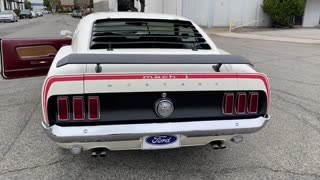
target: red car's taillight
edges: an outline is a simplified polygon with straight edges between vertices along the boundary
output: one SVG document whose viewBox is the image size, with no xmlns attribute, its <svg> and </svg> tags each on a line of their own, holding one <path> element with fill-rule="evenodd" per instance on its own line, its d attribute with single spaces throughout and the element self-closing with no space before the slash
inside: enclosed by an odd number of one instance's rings
<svg viewBox="0 0 320 180">
<path fill-rule="evenodd" d="M 68 97 L 59 97 L 57 100 L 58 117 L 58 120 L 61 121 L 66 121 L 70 119 L 69 114 L 69 102 Z"/>
<path fill-rule="evenodd" d="M 257 93 L 251 93 L 249 94 L 249 98 L 248 111 L 247 109 L 248 113 L 253 114 L 257 113 L 258 112 L 259 98 L 259 94 Z"/>
<path fill-rule="evenodd" d="M 100 102 L 99 97 L 89 97 L 88 100 L 88 108 L 89 120 L 99 120 L 100 118 Z"/>
<path fill-rule="evenodd" d="M 229 115 L 233 114 L 234 104 L 234 93 L 225 93 L 223 101 L 223 114 Z"/>
<path fill-rule="evenodd" d="M 222 104 L 222 110 L 223 114 L 228 115 L 238 115 L 253 114 L 257 114 L 259 110 L 259 93 L 255 92 L 250 92 L 248 96 L 247 97 L 247 93 L 243 92 L 239 92 L 239 93 L 225 93 L 224 96 Z M 234 99 L 235 95 L 236 94 L 236 99 L 235 97 Z"/>
<path fill-rule="evenodd" d="M 245 114 L 246 112 L 246 107 L 247 103 L 245 102 L 247 102 L 246 93 L 241 93 L 243 92 L 237 94 L 236 102 L 236 106 L 235 113 L 238 114 Z"/>
<path fill-rule="evenodd" d="M 84 98 L 82 97 L 73 97 L 73 116 L 74 120 L 83 120 L 85 119 L 84 104 Z"/>
<path fill-rule="evenodd" d="M 99 120 L 100 118 L 100 101 L 99 97 L 89 97 L 87 103 L 87 112 L 86 110 L 85 103 L 85 98 L 82 96 L 74 96 L 73 98 L 72 96 L 72 101 L 70 105 L 69 98 L 67 97 L 58 97 L 57 100 L 57 111 L 58 109 L 57 115 L 57 119 L 60 121 L 66 121 L 71 120 L 78 121 L 85 120 L 86 118 L 86 111 L 88 115 L 87 119 L 92 120 Z M 72 106 L 72 109 L 68 108 Z"/>
</svg>

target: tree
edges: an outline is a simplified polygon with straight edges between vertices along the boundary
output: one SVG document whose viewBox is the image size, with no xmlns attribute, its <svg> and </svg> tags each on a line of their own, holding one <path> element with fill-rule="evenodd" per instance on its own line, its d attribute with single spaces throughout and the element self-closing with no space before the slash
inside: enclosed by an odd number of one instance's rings
<svg viewBox="0 0 320 180">
<path fill-rule="evenodd" d="M 263 4 L 262 7 L 265 13 L 269 14 L 271 18 L 272 22 L 272 25 L 276 27 L 284 27 L 282 26 L 288 27 L 292 27 L 294 23 L 293 20 L 294 16 L 296 16 L 303 15 L 305 3 L 305 0 L 263 0 Z"/>
<path fill-rule="evenodd" d="M 60 4 L 61 3 L 60 0 L 43 0 L 43 3 L 46 8 L 54 13 L 57 11 L 57 8 Z"/>
<path fill-rule="evenodd" d="M 43 2 L 44 8 L 45 6 L 48 11 L 52 11 L 52 8 L 50 4 L 49 0 L 43 0 Z"/>
<path fill-rule="evenodd" d="M 79 0 L 74 0 L 74 9 L 79 10 L 81 9 L 79 5 Z"/>
<path fill-rule="evenodd" d="M 24 2 L 25 9 L 33 10 L 32 9 L 32 5 L 30 1 L 26 0 Z"/>
</svg>

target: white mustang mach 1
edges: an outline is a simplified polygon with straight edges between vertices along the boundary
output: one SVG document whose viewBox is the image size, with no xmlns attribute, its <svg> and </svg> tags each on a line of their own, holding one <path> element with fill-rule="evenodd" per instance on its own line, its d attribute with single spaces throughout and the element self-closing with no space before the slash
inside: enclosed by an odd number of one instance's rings
<svg viewBox="0 0 320 180">
<path fill-rule="evenodd" d="M 74 33 L 64 31 L 64 35 L 72 36 L 72 39 L 67 37 L 54 39 L 1 39 L 2 63 L 2 76 L 6 79 L 37 76 L 47 74 L 42 91 L 43 127 L 48 135 L 58 146 L 68 149 L 74 154 L 78 154 L 83 151 L 91 150 L 92 156 L 105 156 L 107 150 L 132 150 L 139 149 L 143 150 L 166 149 L 211 144 L 214 149 L 225 149 L 225 141 L 232 141 L 238 143 L 242 141 L 242 135 L 257 132 L 269 122 L 270 90 L 268 79 L 264 74 L 256 72 L 249 61 L 243 57 L 231 55 L 217 48 L 210 38 L 201 28 L 191 21 L 185 18 L 175 16 L 159 14 L 127 13 L 95 13 L 87 16 L 81 20 Z"/>
</svg>

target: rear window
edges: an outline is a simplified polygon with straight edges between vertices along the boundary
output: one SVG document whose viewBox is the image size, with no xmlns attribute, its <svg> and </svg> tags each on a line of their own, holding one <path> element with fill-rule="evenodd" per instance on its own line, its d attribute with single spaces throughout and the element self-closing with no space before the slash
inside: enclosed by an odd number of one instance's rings
<svg viewBox="0 0 320 180">
<path fill-rule="evenodd" d="M 126 48 L 156 48 L 179 49 L 192 49 L 194 50 L 203 49 L 207 50 L 212 49 L 210 47 L 202 36 L 193 25 L 191 22 L 187 21 L 165 20 L 157 20 L 135 19 L 113 19 L 111 20 L 99 20 L 94 23 L 92 33 L 90 49 L 110 49 L 108 50 Z"/>
</svg>

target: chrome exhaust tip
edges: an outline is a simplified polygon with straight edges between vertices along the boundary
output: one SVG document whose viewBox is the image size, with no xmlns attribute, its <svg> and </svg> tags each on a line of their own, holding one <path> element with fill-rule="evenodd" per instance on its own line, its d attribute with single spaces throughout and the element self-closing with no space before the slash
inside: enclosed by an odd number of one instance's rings
<svg viewBox="0 0 320 180">
<path fill-rule="evenodd" d="M 100 154 L 98 150 L 99 149 L 93 149 L 91 153 L 91 157 L 95 157 L 94 158 L 98 157 L 99 153 Z"/>
<path fill-rule="evenodd" d="M 97 152 L 96 153 L 95 151 L 91 153 L 91 157 L 95 157 L 94 158 L 98 157 Z"/>
<path fill-rule="evenodd" d="M 105 157 L 107 154 L 108 149 L 104 148 L 95 148 L 97 149 L 92 149 L 91 153 L 91 157 L 95 157 L 93 158 L 100 157 Z"/>
<path fill-rule="evenodd" d="M 226 148 L 226 146 L 224 142 L 225 141 L 218 140 L 220 141 L 214 141 L 210 142 L 211 147 L 215 150 L 224 149 Z"/>
<path fill-rule="evenodd" d="M 106 157 L 107 153 L 107 149 L 102 149 L 101 154 L 100 152 L 100 157 Z"/>
<path fill-rule="evenodd" d="M 225 149 L 226 147 L 225 143 L 223 141 L 221 145 L 220 143 L 220 149 Z"/>
</svg>

